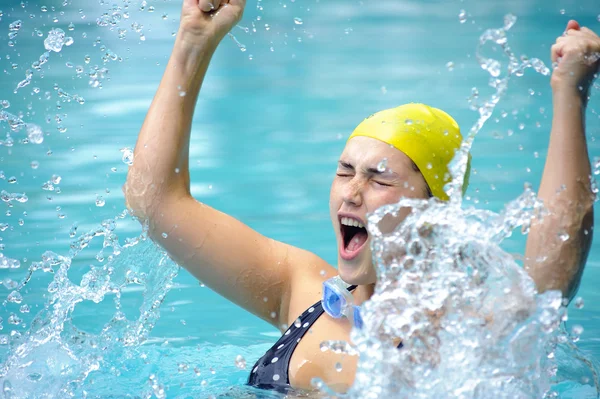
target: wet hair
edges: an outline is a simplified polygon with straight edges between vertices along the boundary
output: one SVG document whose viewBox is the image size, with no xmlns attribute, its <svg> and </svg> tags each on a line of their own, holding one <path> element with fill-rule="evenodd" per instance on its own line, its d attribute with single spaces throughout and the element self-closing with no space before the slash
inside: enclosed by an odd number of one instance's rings
<svg viewBox="0 0 600 399">
<path fill-rule="evenodd" d="M 425 182 L 426 193 L 429 198 L 433 197 L 432 191 L 431 190 L 427 182 L 424 177 L 425 176 L 421 176 L 423 177 L 424 184 Z M 414 161 L 411 160 L 412 167 L 414 171 L 421 173 L 420 169 L 419 168 Z"/>
</svg>

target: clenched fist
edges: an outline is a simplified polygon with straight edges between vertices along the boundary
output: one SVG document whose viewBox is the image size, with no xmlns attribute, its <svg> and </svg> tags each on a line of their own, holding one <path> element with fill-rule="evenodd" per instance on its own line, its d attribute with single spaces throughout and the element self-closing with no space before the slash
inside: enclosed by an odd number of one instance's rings
<svg viewBox="0 0 600 399">
<path fill-rule="evenodd" d="M 600 67 L 600 37 L 593 31 L 585 27 L 580 27 L 576 21 L 570 20 L 564 34 L 556 40 L 556 42 L 551 49 L 551 57 L 552 61 L 558 63 L 557 67 L 554 69 L 551 82 L 553 88 L 565 87 L 578 89 L 582 94 L 586 95 L 592 82 L 597 75 Z"/>
<path fill-rule="evenodd" d="M 183 37 L 183 40 L 192 45 L 201 43 L 207 40 L 219 42 L 242 17 L 246 0 L 184 0 L 181 15 L 179 35 Z"/>
</svg>

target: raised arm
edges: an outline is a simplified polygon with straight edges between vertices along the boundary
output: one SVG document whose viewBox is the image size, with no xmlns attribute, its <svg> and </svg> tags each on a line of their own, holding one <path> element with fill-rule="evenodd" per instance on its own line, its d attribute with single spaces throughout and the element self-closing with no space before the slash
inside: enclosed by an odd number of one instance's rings
<svg viewBox="0 0 600 399">
<path fill-rule="evenodd" d="M 527 242 L 525 266 L 535 281 L 540 292 L 556 289 L 562 291 L 565 298 L 572 299 L 578 288 L 592 241 L 594 195 L 591 189 L 591 171 L 585 135 L 585 113 L 590 86 L 599 68 L 600 38 L 588 28 L 580 28 L 577 22 L 570 20 L 564 35 L 558 38 L 551 51 L 552 61 L 559 63 L 552 76 L 551 83 L 553 94 L 553 117 L 549 148 L 538 195 L 550 213 L 540 221 L 533 222 Z"/>
<path fill-rule="evenodd" d="M 287 321 L 291 261 L 311 263 L 320 262 L 314 255 L 266 238 L 235 219 L 197 201 L 191 196 L 188 160 L 192 118 L 204 77 L 216 47 L 242 16 L 245 0 L 197 0 L 184 0 L 179 31 L 161 82 L 143 124 L 135 147 L 133 164 L 129 169 L 127 180 L 123 188 L 128 208 L 143 222 L 148 223 L 150 237 L 160 244 L 178 264 L 184 267 L 205 284 L 225 297 L 274 325 L 279 326 Z"/>
</svg>

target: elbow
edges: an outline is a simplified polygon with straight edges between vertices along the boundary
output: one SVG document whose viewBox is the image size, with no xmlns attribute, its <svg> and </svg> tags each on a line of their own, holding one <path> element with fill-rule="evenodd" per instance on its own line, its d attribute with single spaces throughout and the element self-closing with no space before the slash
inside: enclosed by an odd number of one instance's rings
<svg viewBox="0 0 600 399">
<path fill-rule="evenodd" d="M 148 220 L 156 210 L 156 198 L 158 194 L 154 184 L 146 179 L 144 175 L 138 173 L 132 168 L 130 168 L 126 181 L 122 187 L 126 207 L 131 216 L 135 217 L 137 219 L 142 223 L 147 222 Z"/>
</svg>

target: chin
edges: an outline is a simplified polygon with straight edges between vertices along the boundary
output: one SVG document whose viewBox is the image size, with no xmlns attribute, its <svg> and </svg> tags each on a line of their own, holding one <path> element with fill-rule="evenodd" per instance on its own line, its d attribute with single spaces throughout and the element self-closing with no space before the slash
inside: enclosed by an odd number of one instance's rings
<svg viewBox="0 0 600 399">
<path fill-rule="evenodd" d="M 375 272 L 372 265 L 366 265 L 362 264 L 358 265 L 350 265 L 346 263 L 346 261 L 340 259 L 338 265 L 338 273 L 341 279 L 348 284 L 353 285 L 368 285 L 376 283 L 376 277 Z"/>
</svg>

